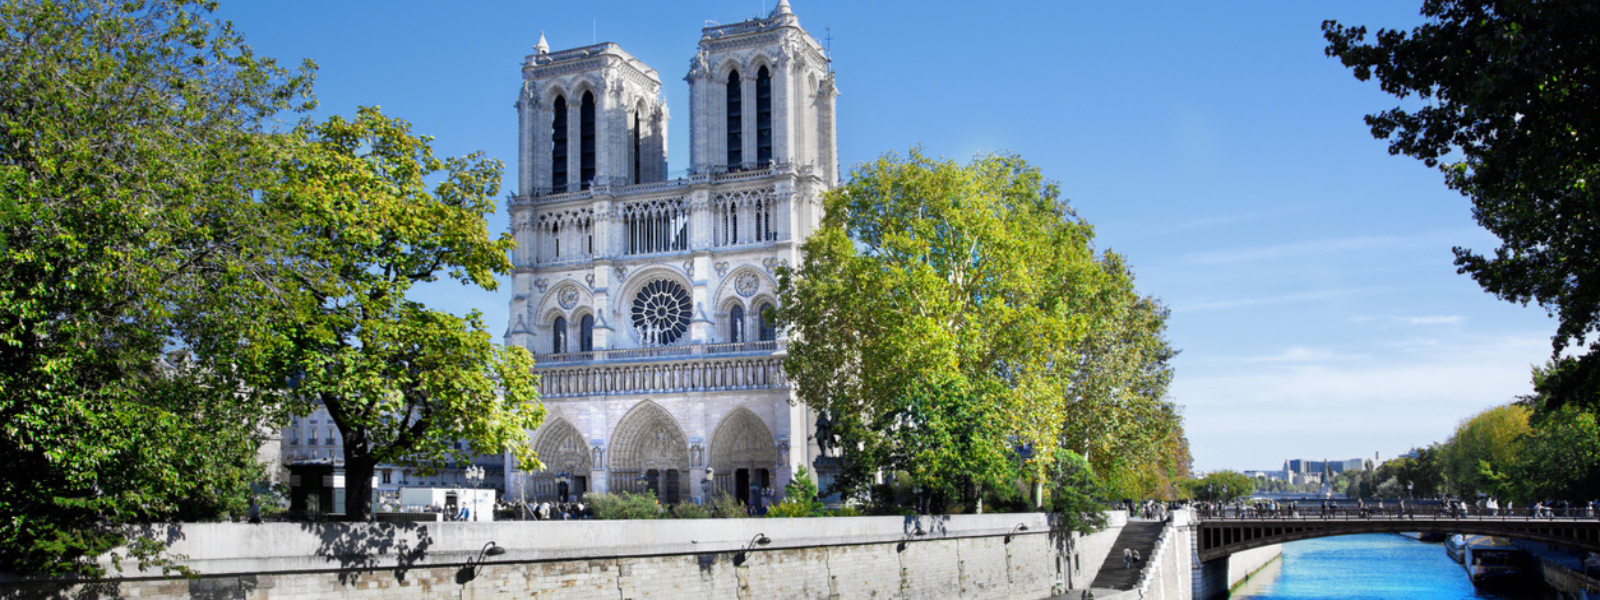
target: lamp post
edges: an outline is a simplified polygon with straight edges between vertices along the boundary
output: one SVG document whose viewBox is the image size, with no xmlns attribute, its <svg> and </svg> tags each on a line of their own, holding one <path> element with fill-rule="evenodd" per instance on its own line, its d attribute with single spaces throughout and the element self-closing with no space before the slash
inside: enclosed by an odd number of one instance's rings
<svg viewBox="0 0 1600 600">
<path fill-rule="evenodd" d="M 1412 490 L 1414 486 L 1414 482 L 1408 480 L 1407 484 L 1408 494 L 1408 499 L 1412 499 L 1414 498 Z"/>
<path fill-rule="evenodd" d="M 712 500 L 712 491 L 715 485 L 715 469 L 708 466 L 705 470 L 705 475 L 701 482 L 704 493 L 704 500 L 708 505 Z"/>
<path fill-rule="evenodd" d="M 758 533 L 747 545 L 744 549 L 740 550 L 734 557 L 734 562 L 735 566 L 742 566 L 746 560 L 749 552 L 757 545 L 764 546 L 770 544 L 772 540 L 763 533 Z"/>
<path fill-rule="evenodd" d="M 457 572 L 456 578 L 456 582 L 463 585 L 475 579 L 478 569 L 482 567 L 485 557 L 490 556 L 499 556 L 505 554 L 506 550 L 502 547 L 500 547 L 494 542 L 490 540 L 483 548 L 475 560 L 470 560 L 462 569 Z"/>
</svg>

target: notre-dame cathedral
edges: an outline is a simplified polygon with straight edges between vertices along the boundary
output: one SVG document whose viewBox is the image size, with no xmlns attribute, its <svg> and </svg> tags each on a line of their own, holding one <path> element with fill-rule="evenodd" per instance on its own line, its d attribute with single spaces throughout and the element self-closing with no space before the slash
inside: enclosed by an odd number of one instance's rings
<svg viewBox="0 0 1600 600">
<path fill-rule="evenodd" d="M 772 324 L 777 266 L 799 262 L 799 246 L 821 220 L 821 195 L 839 180 L 835 133 L 835 87 L 828 56 L 783 0 L 768 17 L 705 28 L 685 79 L 690 87 L 690 168 L 686 178 L 667 179 L 667 111 L 657 71 L 611 42 L 552 52 L 543 36 L 523 64 L 518 108 L 518 193 L 510 204 L 515 269 L 506 342 L 534 353 L 548 417 L 531 438 L 545 469 L 527 473 L 507 464 L 506 496 L 540 502 L 588 492 L 653 492 L 664 504 L 702 498 L 715 489 L 748 502 L 771 501 L 801 466 L 815 470 L 814 413 L 797 402 L 783 371 L 786 334 Z"/>
</svg>

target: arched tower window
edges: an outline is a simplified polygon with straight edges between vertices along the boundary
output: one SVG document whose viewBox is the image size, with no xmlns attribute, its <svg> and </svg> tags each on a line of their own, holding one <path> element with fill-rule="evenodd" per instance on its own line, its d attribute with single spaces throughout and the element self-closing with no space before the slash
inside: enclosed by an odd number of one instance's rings
<svg viewBox="0 0 1600 600">
<path fill-rule="evenodd" d="M 636 110 L 634 114 L 632 148 L 632 153 L 633 157 L 632 166 L 632 183 L 635 184 L 641 183 L 641 167 L 642 163 L 641 154 L 642 139 L 641 120 L 640 112 Z"/>
<path fill-rule="evenodd" d="M 734 305 L 729 312 L 728 335 L 728 341 L 731 343 L 736 343 L 744 341 L 744 322 L 745 314 L 742 306 Z"/>
<path fill-rule="evenodd" d="M 756 81 L 756 117 L 757 139 L 757 163 L 763 165 L 772 160 L 772 118 L 771 77 L 766 66 L 761 66 Z"/>
<path fill-rule="evenodd" d="M 593 351 L 593 335 L 594 317 L 591 315 L 584 315 L 580 321 L 580 352 L 587 352 Z"/>
<path fill-rule="evenodd" d="M 554 115 L 552 131 L 552 183 L 552 193 L 564 192 L 568 183 L 568 115 L 567 104 L 563 96 L 558 96 L 554 102 Z"/>
<path fill-rule="evenodd" d="M 566 352 L 567 322 L 564 317 L 557 317 L 552 326 L 552 354 L 560 354 Z"/>
<path fill-rule="evenodd" d="M 772 322 L 772 314 L 773 306 L 769 303 L 761 303 L 757 309 L 757 316 L 759 324 L 759 339 L 762 341 L 770 341 L 775 340 L 775 328 Z"/>
<path fill-rule="evenodd" d="M 742 88 L 739 74 L 736 70 L 729 73 L 726 96 L 727 96 L 726 116 L 727 120 L 727 165 L 730 170 L 738 170 L 743 163 L 742 152 Z"/>
<path fill-rule="evenodd" d="M 594 95 L 586 90 L 583 97 L 580 112 L 580 180 L 584 189 L 590 187 L 595 176 L 595 145 L 596 111 Z"/>
</svg>

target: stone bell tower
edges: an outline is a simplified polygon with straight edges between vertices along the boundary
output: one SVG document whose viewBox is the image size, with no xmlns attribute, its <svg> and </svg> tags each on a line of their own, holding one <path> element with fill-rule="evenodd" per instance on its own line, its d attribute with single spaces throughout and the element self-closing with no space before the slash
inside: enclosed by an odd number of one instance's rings
<svg viewBox="0 0 1600 600">
<path fill-rule="evenodd" d="M 836 93 L 833 74 L 822 46 L 801 27 L 787 0 L 781 0 L 768 18 L 703 29 L 699 47 L 686 79 L 691 87 L 691 172 L 716 174 L 762 168 L 772 165 L 789 165 L 794 168 L 813 167 L 824 182 L 837 182 L 838 174 L 834 114 Z"/>
<path fill-rule="evenodd" d="M 609 42 L 552 53 L 542 33 L 534 54 L 527 56 L 523 65 L 523 86 L 517 105 L 519 116 L 519 193 L 537 196 L 587 189 L 595 185 L 621 186 L 660 181 L 666 178 L 666 143 L 668 115 L 657 72 L 613 43 Z"/>
</svg>

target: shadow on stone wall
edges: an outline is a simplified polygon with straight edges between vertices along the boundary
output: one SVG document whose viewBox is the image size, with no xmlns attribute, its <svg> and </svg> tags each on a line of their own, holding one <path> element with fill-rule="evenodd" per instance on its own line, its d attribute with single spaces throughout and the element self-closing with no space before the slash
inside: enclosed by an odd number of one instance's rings
<svg viewBox="0 0 1600 600">
<path fill-rule="evenodd" d="M 433 540 L 428 529 L 419 523 L 334 523 L 312 522 L 301 524 L 301 529 L 319 537 L 319 544 L 315 555 L 339 567 L 339 581 L 345 585 L 356 583 L 363 574 L 369 574 L 388 567 L 380 567 L 378 557 L 393 554 L 396 564 L 393 568 L 397 580 L 403 581 L 409 571 L 425 559 Z"/>
</svg>

